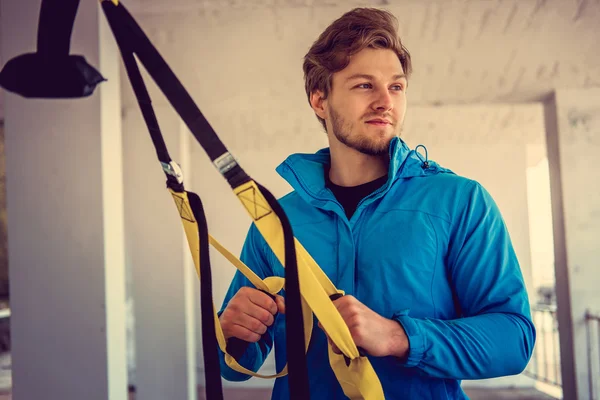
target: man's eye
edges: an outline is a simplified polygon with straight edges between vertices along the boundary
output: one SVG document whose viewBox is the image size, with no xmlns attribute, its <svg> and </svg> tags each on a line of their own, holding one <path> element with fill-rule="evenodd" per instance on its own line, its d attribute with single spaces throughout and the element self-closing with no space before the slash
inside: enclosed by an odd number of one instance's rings
<svg viewBox="0 0 600 400">
<path fill-rule="evenodd" d="M 398 91 L 403 91 L 404 89 L 403 85 L 394 85 L 393 84 L 392 89 Z"/>
<path fill-rule="evenodd" d="M 366 89 L 372 88 L 372 85 L 369 83 L 365 83 L 357 85 L 357 88 Z"/>
</svg>

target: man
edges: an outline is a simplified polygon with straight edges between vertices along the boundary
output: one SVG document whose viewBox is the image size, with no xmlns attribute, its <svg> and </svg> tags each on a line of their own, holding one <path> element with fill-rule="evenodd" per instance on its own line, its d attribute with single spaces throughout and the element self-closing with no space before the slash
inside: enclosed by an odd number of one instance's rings
<svg viewBox="0 0 600 400">
<path fill-rule="evenodd" d="M 410 56 L 397 35 L 397 22 L 391 14 L 377 9 L 355 9 L 342 16 L 325 30 L 306 55 L 304 65 L 306 90 L 311 107 L 327 132 L 329 147 L 314 154 L 293 154 L 276 169 L 295 189 L 280 201 L 293 226 L 295 235 L 336 286 L 348 294 L 334 301 L 357 346 L 365 350 L 378 376 L 387 399 L 465 399 L 459 383 L 463 379 L 481 379 L 521 373 L 532 354 L 535 336 L 521 271 L 502 217 L 492 198 L 478 183 L 456 175 L 432 161 L 425 160 L 398 138 L 405 114 L 407 81 L 411 70 Z M 249 369 L 258 370 L 274 344 L 278 371 L 285 365 L 285 301 L 281 295 L 274 300 L 256 289 L 238 272 L 231 285 L 219 316 L 226 338 L 236 337 L 252 343 L 238 361 Z M 311 399 L 342 399 L 346 398 L 329 365 L 326 334 L 315 324 L 307 357 Z M 240 258 L 260 276 L 284 276 L 284 270 L 254 226 L 251 226 Z M 287 378 L 277 379 L 273 392 L 273 399 L 289 399 Z M 229 380 L 243 380 L 249 378 L 232 370 L 222 361 L 222 375 Z"/>
</svg>

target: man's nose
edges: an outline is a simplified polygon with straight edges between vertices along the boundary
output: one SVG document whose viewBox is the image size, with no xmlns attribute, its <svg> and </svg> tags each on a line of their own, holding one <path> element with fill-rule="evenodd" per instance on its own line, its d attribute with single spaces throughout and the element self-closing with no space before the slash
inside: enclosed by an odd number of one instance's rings
<svg viewBox="0 0 600 400">
<path fill-rule="evenodd" d="M 385 112 L 389 111 L 393 108 L 393 104 L 392 97 L 390 93 L 387 89 L 381 89 L 377 91 L 377 97 L 373 105 L 374 109 L 380 112 Z"/>
</svg>

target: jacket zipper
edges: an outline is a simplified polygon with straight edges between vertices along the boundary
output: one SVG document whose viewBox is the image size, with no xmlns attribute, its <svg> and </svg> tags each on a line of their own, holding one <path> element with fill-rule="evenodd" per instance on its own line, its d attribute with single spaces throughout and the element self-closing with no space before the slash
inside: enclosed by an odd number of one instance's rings
<svg viewBox="0 0 600 400">
<path fill-rule="evenodd" d="M 358 288 L 358 265 L 356 264 L 358 257 L 357 253 L 358 247 L 357 243 L 354 239 L 354 234 L 352 228 L 350 228 L 353 244 L 354 250 L 354 293 L 357 294 Z M 355 214 L 363 204 L 365 202 L 372 198 L 377 196 L 384 191 L 385 191 L 388 185 L 386 183 L 374 192 L 369 195 L 361 200 L 358 204 L 356 208 Z"/>
</svg>

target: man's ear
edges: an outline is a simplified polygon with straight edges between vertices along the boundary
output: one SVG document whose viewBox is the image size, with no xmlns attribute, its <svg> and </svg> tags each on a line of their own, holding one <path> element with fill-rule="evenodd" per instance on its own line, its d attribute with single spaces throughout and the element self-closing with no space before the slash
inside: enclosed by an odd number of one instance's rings
<svg viewBox="0 0 600 400">
<path fill-rule="evenodd" d="M 322 119 L 326 119 L 326 113 L 325 108 L 326 104 L 326 100 L 325 96 L 323 92 L 319 90 L 314 90 L 316 91 L 311 92 L 310 103 L 316 115 Z"/>
</svg>

